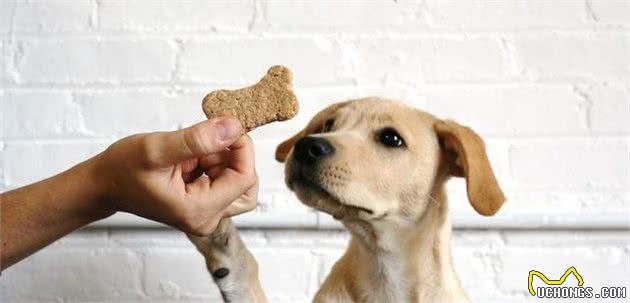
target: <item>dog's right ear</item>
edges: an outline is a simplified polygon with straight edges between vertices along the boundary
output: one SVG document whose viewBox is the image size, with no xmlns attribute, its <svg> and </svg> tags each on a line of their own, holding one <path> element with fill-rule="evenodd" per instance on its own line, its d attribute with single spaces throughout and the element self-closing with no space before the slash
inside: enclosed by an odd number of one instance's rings
<svg viewBox="0 0 630 303">
<path fill-rule="evenodd" d="M 329 106 L 315 115 L 305 128 L 290 138 L 279 144 L 276 149 L 275 156 L 276 160 L 280 162 L 285 162 L 286 158 L 290 151 L 298 140 L 309 135 L 320 131 L 323 127 L 326 121 L 332 117 L 337 111 L 337 110 L 351 102 L 347 101 L 333 104 Z"/>
</svg>

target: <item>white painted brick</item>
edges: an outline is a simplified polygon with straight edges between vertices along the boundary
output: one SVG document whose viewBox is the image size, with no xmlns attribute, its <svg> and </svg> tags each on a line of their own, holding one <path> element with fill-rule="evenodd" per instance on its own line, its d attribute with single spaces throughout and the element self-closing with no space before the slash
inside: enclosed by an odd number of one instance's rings
<svg viewBox="0 0 630 303">
<path fill-rule="evenodd" d="M 26 138 L 30 137 L 41 138 L 60 136 L 74 135 L 82 133 L 83 127 L 78 105 L 74 103 L 70 92 L 50 91 L 11 91 L 6 93 L 3 110 L 4 118 L 2 124 L 5 138 Z"/>
<path fill-rule="evenodd" d="M 3 157 L 4 163 L 5 181 L 8 186 L 22 186 L 42 179 L 68 169 L 72 166 L 100 152 L 106 148 L 107 144 L 93 143 L 70 142 L 64 143 L 39 143 L 5 142 Z"/>
<path fill-rule="evenodd" d="M 331 231 L 327 230 L 289 230 L 280 232 L 266 231 L 265 234 L 268 239 L 268 245 L 278 248 L 284 247 L 289 248 L 323 248 L 342 249 L 346 247 L 350 239 L 350 233 L 344 229 L 342 230 L 335 230 Z"/>
<path fill-rule="evenodd" d="M 559 140 L 529 141 L 514 143 L 511 150 L 510 157 L 512 174 L 516 182 L 520 182 L 523 187 L 543 188 L 592 189 L 627 189 L 630 181 L 629 159 L 628 154 L 630 153 L 628 140 L 607 140 L 603 139 L 595 140 L 574 140 Z"/>
<path fill-rule="evenodd" d="M 10 32 L 12 16 L 15 14 L 15 10 L 16 2 L 13 0 L 9 0 L 5 1 L 0 1 L 0 36 L 6 35 Z"/>
<path fill-rule="evenodd" d="M 372 38 L 359 40 L 352 43 L 348 41 L 353 64 L 359 84 L 374 83 L 385 84 L 389 82 L 399 82 L 411 85 L 417 85 L 424 82 L 471 81 L 487 81 L 503 79 L 508 76 L 499 41 L 492 38 L 464 38 L 460 39 L 442 38 Z"/>
<path fill-rule="evenodd" d="M 13 20 L 13 28 L 15 33 L 30 32 L 69 32 L 84 31 L 89 29 L 92 10 L 92 0 L 64 0 L 32 1 L 24 1 L 18 0 L 16 4 L 15 14 Z"/>
<path fill-rule="evenodd" d="M 382 31 L 416 31 L 421 27 L 426 27 L 426 20 L 422 19 L 420 1 L 297 1 L 272 0 L 264 2 L 267 30 L 271 31 L 308 32 L 371 32 L 375 30 Z M 312 18 L 315 14 L 318 18 Z"/>
<path fill-rule="evenodd" d="M 505 1 L 495 2 L 468 0 L 463 1 L 443 0 L 430 0 L 424 2 L 423 6 L 431 27 L 437 29 L 454 29 L 467 31 L 484 30 L 496 30 L 501 31 L 550 28 L 557 29 L 581 27 L 586 26 L 585 3 L 578 1 L 560 1 L 556 2 L 536 1 Z"/>
<path fill-rule="evenodd" d="M 100 229 L 84 228 L 77 231 L 71 233 L 58 240 L 51 244 L 50 248 L 87 248 L 96 249 L 112 247 L 113 243 L 109 241 L 109 234 L 107 229 Z"/>
<path fill-rule="evenodd" d="M 471 297 L 474 302 L 485 302 L 489 299 L 496 298 L 495 284 L 492 282 L 496 279 L 496 275 L 492 269 L 492 265 L 491 261 L 494 253 L 485 249 L 464 246 L 453 249 L 452 256 L 453 266 L 455 267 L 455 271 L 458 276 L 462 286 Z"/>
<path fill-rule="evenodd" d="M 206 119 L 201 108 L 201 104 L 203 97 L 207 91 L 179 91 L 148 89 L 131 89 L 122 91 L 103 90 L 95 92 L 76 93 L 76 102 L 81 108 L 81 112 L 85 122 L 86 131 L 93 135 L 100 136 L 124 136 L 139 132 L 147 132 L 173 130 L 191 125 Z"/>
<path fill-rule="evenodd" d="M 4 40 L 0 40 L 0 58 L 3 60 L 0 60 L 0 84 L 1 82 L 4 89 L 5 83 L 12 82 L 12 78 L 9 71 L 9 67 L 12 65 L 9 62 L 12 60 L 11 55 L 12 51 L 9 49 L 14 45 L 8 40 Z"/>
<path fill-rule="evenodd" d="M 317 275 L 316 272 L 318 265 L 317 260 L 311 251 L 307 249 L 283 248 L 285 249 L 273 248 L 268 248 L 264 249 L 253 249 L 252 252 L 259 264 L 259 272 L 262 285 L 271 301 L 276 302 L 305 302 L 310 299 L 315 287 Z"/>
<path fill-rule="evenodd" d="M 300 226 L 306 228 L 312 228 L 317 226 L 317 215 L 309 208 L 303 205 L 297 199 L 294 194 L 287 189 L 279 190 L 265 188 L 262 183 L 279 182 L 273 179 L 268 176 L 268 172 L 262 170 L 258 170 L 259 179 L 261 184 L 261 191 L 258 196 L 258 204 L 256 210 L 242 215 L 235 218 L 234 221 L 238 224 L 247 222 L 249 226 L 256 224 L 253 226 L 270 227 L 276 226 L 280 222 L 294 226 Z"/>
<path fill-rule="evenodd" d="M 254 15 L 254 1 L 250 0 L 228 1 L 214 1 L 192 0 L 174 2 L 161 0 L 157 1 L 149 0 L 119 1 L 111 0 L 100 1 L 99 10 L 99 28 L 118 30 L 149 31 L 161 32 L 166 31 L 211 31 L 215 30 L 242 31 L 246 30 Z"/>
<path fill-rule="evenodd" d="M 630 33 L 625 32 L 619 33 L 575 34 L 570 35 L 550 34 L 522 35 L 510 41 L 514 48 L 513 55 L 518 62 L 523 66 L 528 77 L 540 81 L 562 80 L 581 81 L 587 80 L 606 81 L 628 81 L 630 74 L 630 65 L 622 62 L 627 62 L 630 51 Z"/>
<path fill-rule="evenodd" d="M 4 146 L 4 142 L 0 141 L 0 192 L 4 192 L 7 188 L 5 181 L 5 171 L 4 169 L 5 165 Z"/>
<path fill-rule="evenodd" d="M 590 98 L 592 103 L 590 111 L 591 126 L 594 131 L 602 132 L 621 133 L 629 134 L 630 130 L 630 87 L 597 86 L 590 89 L 587 93 Z"/>
<path fill-rule="evenodd" d="M 261 78 L 270 66 L 279 64 L 288 66 L 293 72 L 295 85 L 308 84 L 332 84 L 344 79 L 344 71 L 340 46 L 337 42 L 322 38 L 251 38 L 229 39 L 197 39 L 184 42 L 178 73 L 178 80 L 227 85 L 240 85 L 252 83 Z"/>
<path fill-rule="evenodd" d="M 630 2 L 626 0 L 591 0 L 590 5 L 591 11 L 595 20 L 599 23 L 615 25 L 622 25 L 626 26 L 630 25 Z"/>
<path fill-rule="evenodd" d="M 34 302 L 57 301 L 61 298 L 70 301 L 133 301 L 142 297 L 140 282 L 142 261 L 136 254 L 129 250 L 115 249 L 62 249 L 50 248 L 38 253 L 4 271 L 0 283 L 0 292 L 10 302 Z"/>
<path fill-rule="evenodd" d="M 95 93 L 81 93 L 76 96 L 77 104 L 80 106 L 82 115 L 84 118 L 86 127 L 89 132 L 96 135 L 130 135 L 134 133 L 141 132 L 172 130 L 176 127 L 176 122 L 170 119 L 169 110 L 167 104 L 170 98 L 162 93 L 156 92 L 99 92 Z"/>
<path fill-rule="evenodd" d="M 92 83 L 109 82 L 107 83 L 166 81 L 170 79 L 171 72 L 174 67 L 175 50 L 168 41 L 158 40 L 125 40 L 121 39 L 113 40 L 77 39 L 31 39 L 21 41 L 22 53 L 19 57 L 16 67 L 20 82 L 27 83 Z"/>
<path fill-rule="evenodd" d="M 427 99 L 427 110 L 441 117 L 453 119 L 469 126 L 482 134 L 495 135 L 536 135 L 583 134 L 587 131 L 586 122 L 586 111 L 579 96 L 569 86 L 521 86 L 477 87 L 452 87 L 446 86 L 441 88 L 422 90 L 421 94 Z"/>
<path fill-rule="evenodd" d="M 547 191 L 519 190 L 518 185 L 511 187 L 502 187 L 509 202 L 503 206 L 498 214 L 510 217 L 529 216 L 539 214 L 539 218 L 549 221 L 556 217 L 566 217 L 566 219 L 580 215 L 589 214 L 594 216 L 599 215 L 626 214 L 630 215 L 630 192 L 621 190 L 619 191 L 599 191 L 593 192 L 571 191 Z M 449 191 L 450 206 L 453 211 L 462 211 L 462 208 L 469 208 L 465 191 L 465 187 L 460 186 L 457 191 Z M 477 215 L 472 210 L 471 215 Z"/>
<path fill-rule="evenodd" d="M 145 263 L 143 277 L 144 275 L 144 288 L 148 297 L 159 298 L 183 299 L 196 298 L 206 298 L 211 301 L 220 299 L 220 294 L 217 288 L 206 269 L 205 262 L 202 256 L 193 247 L 186 249 L 154 248 L 146 252 L 144 259 Z"/>
</svg>

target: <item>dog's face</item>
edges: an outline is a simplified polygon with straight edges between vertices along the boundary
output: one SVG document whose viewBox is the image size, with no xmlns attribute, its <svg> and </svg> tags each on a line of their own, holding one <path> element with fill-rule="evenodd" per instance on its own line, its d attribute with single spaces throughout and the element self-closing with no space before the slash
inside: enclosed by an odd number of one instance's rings
<svg viewBox="0 0 630 303">
<path fill-rule="evenodd" d="M 448 175 L 466 175 L 465 170 L 471 170 L 465 150 L 457 137 L 448 127 L 459 124 L 439 120 L 431 115 L 397 102 L 373 98 L 338 103 L 317 114 L 305 129 L 279 146 L 276 154 L 277 160 L 286 161 L 285 181 L 303 203 L 332 215 L 342 221 L 366 221 L 385 220 L 398 223 L 415 222 L 424 212 L 431 201 L 430 196 L 438 182 L 443 182 Z M 483 214 L 493 214 L 503 201 L 501 196 L 498 202 L 490 202 L 498 205 L 474 207 Z M 468 148 L 468 154 L 479 146 Z M 496 183 L 490 169 L 491 180 Z M 484 151 L 482 157 L 487 162 Z"/>
</svg>

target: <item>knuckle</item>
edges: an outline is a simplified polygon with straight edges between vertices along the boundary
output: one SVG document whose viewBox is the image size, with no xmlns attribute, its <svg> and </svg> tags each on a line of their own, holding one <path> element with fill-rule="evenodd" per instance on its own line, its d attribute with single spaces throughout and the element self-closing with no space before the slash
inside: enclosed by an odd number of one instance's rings
<svg viewBox="0 0 630 303">
<path fill-rule="evenodd" d="M 205 154 L 209 152 L 210 148 L 206 141 L 208 134 L 206 134 L 202 128 L 198 126 L 193 127 L 188 129 L 184 132 L 184 139 L 185 143 L 189 150 L 196 154 Z"/>
<path fill-rule="evenodd" d="M 137 135 L 128 138 L 136 142 L 137 142 L 137 150 L 140 152 L 143 166 L 147 167 L 151 167 L 160 160 L 161 155 L 159 149 L 156 148 L 156 144 L 158 139 L 154 133 L 143 135 Z"/>
</svg>

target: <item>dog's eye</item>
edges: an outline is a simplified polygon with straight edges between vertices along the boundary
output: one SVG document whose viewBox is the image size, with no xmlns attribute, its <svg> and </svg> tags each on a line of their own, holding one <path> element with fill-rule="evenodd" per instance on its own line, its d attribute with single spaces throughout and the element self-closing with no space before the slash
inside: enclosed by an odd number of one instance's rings
<svg viewBox="0 0 630 303">
<path fill-rule="evenodd" d="M 323 133 L 331 131 L 334 125 L 334 120 L 332 119 L 328 119 L 324 124 L 320 132 Z"/>
<path fill-rule="evenodd" d="M 405 143 L 402 137 L 392 128 L 383 128 L 378 134 L 378 141 L 382 144 L 388 147 L 397 148 L 402 147 L 406 144 Z"/>
</svg>

